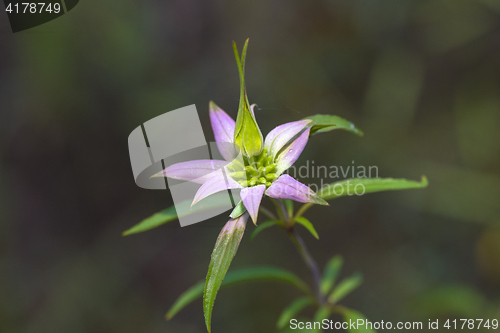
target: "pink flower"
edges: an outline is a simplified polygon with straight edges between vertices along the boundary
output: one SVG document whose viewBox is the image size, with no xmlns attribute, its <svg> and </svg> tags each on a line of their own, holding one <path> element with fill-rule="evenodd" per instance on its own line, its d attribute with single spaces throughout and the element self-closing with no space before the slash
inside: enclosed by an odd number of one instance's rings
<svg viewBox="0 0 500 333">
<path fill-rule="evenodd" d="M 234 143 L 235 121 L 214 103 L 210 102 L 210 118 L 215 138 L 220 152 L 225 160 L 197 160 L 179 163 L 170 166 L 155 176 L 163 176 L 202 184 L 195 196 L 192 205 L 212 194 L 229 189 L 241 189 L 240 195 L 244 205 L 254 223 L 256 223 L 260 204 L 264 195 L 278 199 L 289 199 L 303 203 L 328 204 L 311 189 L 283 172 L 293 165 L 301 154 L 308 141 L 312 120 L 302 120 L 283 124 L 275 128 L 266 136 L 262 151 L 258 156 L 247 157 L 236 153 L 240 150 Z"/>
</svg>

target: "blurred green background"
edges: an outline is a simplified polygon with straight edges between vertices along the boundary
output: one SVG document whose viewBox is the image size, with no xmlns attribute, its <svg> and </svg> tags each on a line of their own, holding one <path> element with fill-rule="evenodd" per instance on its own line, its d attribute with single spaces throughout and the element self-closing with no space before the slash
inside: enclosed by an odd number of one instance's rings
<svg viewBox="0 0 500 333">
<path fill-rule="evenodd" d="M 247 65 L 247 86 L 250 102 L 258 104 L 257 118 L 264 134 L 279 124 L 319 113 L 336 114 L 352 121 L 366 132 L 363 138 L 337 131 L 313 137 L 297 165 L 313 159 L 316 165 L 378 165 L 379 177 L 403 177 L 417 180 L 425 173 L 430 183 L 428 189 L 339 198 L 328 207 L 314 207 L 306 214 L 320 233 L 320 240 L 301 232 L 321 267 L 336 253 L 345 256 L 344 276 L 360 270 L 365 278 L 364 284 L 343 302 L 375 321 L 424 320 L 431 318 L 500 318 L 500 1 L 496 0 L 203 1 L 187 0 L 158 1 L 84 0 L 69 14 L 37 28 L 12 35 L 5 14 L 0 23 L 0 333 L 159 332 L 205 332 L 201 300 L 192 304 L 168 323 L 162 317 L 181 292 L 205 277 L 213 244 L 226 218 L 221 216 L 195 226 L 182 228 L 175 222 L 142 234 L 121 238 L 121 232 L 146 217 L 172 204 L 169 192 L 145 190 L 134 185 L 126 138 L 134 128 L 157 115 L 196 103 L 208 141 L 214 140 L 208 117 L 209 99 L 235 117 L 239 98 L 238 75 L 230 41 L 235 40 L 240 47 L 250 37 Z M 224 289 L 218 294 L 213 321 L 214 332 L 273 332 L 281 309 L 298 295 L 290 287 L 267 283 L 256 283 Z M 285 267 L 310 282 L 309 272 L 286 237 L 279 229 L 270 229 L 251 242 L 247 239 L 254 226 L 250 224 L 231 269 L 264 264 Z"/>
</svg>

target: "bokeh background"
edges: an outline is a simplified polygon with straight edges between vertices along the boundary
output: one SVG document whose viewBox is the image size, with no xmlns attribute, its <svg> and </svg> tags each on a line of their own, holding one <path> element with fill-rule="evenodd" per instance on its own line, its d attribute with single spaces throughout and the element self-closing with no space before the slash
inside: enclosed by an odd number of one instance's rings
<svg viewBox="0 0 500 333">
<path fill-rule="evenodd" d="M 128 156 L 127 137 L 134 128 L 159 114 L 196 103 L 208 141 L 214 140 L 208 117 L 209 99 L 235 117 L 239 98 L 238 76 L 230 42 L 235 39 L 241 48 L 245 39 L 250 38 L 247 62 L 247 86 L 250 102 L 260 105 L 256 115 L 264 133 L 279 124 L 319 113 L 340 115 L 352 121 L 366 132 L 363 139 L 346 132 L 336 131 L 313 137 L 297 165 L 314 160 L 315 164 L 344 166 L 355 165 L 378 166 L 380 177 L 403 177 L 417 180 L 425 173 L 430 183 L 428 189 L 339 198 L 328 207 L 314 207 L 306 214 L 320 233 L 320 241 L 301 231 L 321 267 L 336 253 L 346 258 L 342 276 L 363 272 L 365 283 L 342 303 L 376 321 L 423 320 L 434 318 L 500 318 L 500 1 L 494 0 L 205 1 L 185 0 L 160 1 L 84 0 L 71 13 L 37 28 L 12 35 L 4 13 L 0 22 L 0 323 L 1 333 L 158 332 L 205 332 L 201 301 L 195 302 L 168 323 L 162 318 L 172 303 L 186 289 L 205 277 L 213 244 L 226 218 L 222 216 L 196 226 L 180 228 L 176 221 L 140 235 L 122 237 L 120 232 L 172 204 L 169 192 L 145 190 L 135 186 Z M 226 288 L 219 293 L 214 311 L 213 332 L 275 332 L 275 321 L 283 308 L 298 295 L 289 287 L 268 283 L 257 283 Z M 309 272 L 281 229 L 270 229 L 249 243 L 248 236 L 254 227 L 250 224 L 231 268 L 271 265 L 283 266 L 310 282 Z"/>
</svg>

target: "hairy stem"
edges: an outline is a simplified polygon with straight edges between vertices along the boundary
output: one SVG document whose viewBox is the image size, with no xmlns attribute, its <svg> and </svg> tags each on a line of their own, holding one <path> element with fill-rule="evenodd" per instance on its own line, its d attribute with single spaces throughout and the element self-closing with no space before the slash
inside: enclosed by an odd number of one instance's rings
<svg viewBox="0 0 500 333">
<path fill-rule="evenodd" d="M 320 271 L 316 262 L 310 253 L 308 249 L 303 240 L 293 227 L 288 230 L 288 234 L 291 240 L 296 247 L 312 273 L 315 286 L 317 300 L 320 305 L 324 303 L 323 295 L 321 294 L 320 287 L 321 279 L 321 275 Z"/>
</svg>

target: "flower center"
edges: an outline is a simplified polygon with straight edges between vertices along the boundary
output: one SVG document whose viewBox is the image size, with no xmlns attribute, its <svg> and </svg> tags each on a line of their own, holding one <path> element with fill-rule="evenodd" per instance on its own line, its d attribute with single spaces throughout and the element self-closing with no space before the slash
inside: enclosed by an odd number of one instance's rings
<svg viewBox="0 0 500 333">
<path fill-rule="evenodd" d="M 276 173 L 276 164 L 273 160 L 273 156 L 267 154 L 267 148 L 264 148 L 260 155 L 249 158 L 243 156 L 243 160 L 235 160 L 227 166 L 230 172 L 229 175 L 243 187 L 250 187 L 258 185 L 266 185 L 268 188 L 278 176 Z"/>
</svg>

